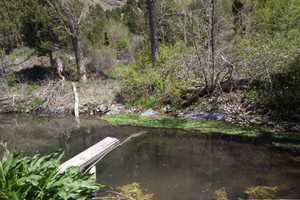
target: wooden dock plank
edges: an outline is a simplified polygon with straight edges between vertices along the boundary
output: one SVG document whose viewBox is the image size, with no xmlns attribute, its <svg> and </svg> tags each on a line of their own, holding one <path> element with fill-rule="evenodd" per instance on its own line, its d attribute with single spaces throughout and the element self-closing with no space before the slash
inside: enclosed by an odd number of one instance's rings
<svg viewBox="0 0 300 200">
<path fill-rule="evenodd" d="M 68 167 L 75 166 L 79 167 L 81 170 L 88 166 L 104 155 L 112 150 L 117 146 L 119 145 L 119 140 L 115 138 L 110 137 L 106 137 L 106 138 L 97 143 L 84 151 L 65 162 L 61 165 L 60 166 L 60 171 L 62 171 L 68 168 Z"/>
</svg>

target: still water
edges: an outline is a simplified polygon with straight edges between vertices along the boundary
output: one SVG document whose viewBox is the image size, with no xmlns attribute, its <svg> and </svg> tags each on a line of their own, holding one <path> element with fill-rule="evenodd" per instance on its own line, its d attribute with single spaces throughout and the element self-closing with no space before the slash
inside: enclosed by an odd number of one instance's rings
<svg viewBox="0 0 300 200">
<path fill-rule="evenodd" d="M 54 118 L 23 115 L 6 115 L 0 117 L 0 140 L 5 141 L 10 149 L 24 150 L 28 156 L 37 153 L 43 155 L 61 149 L 65 152 L 65 160 L 75 155 L 108 136 L 115 137 L 122 141 L 130 135 L 145 129 L 146 134 L 133 139 L 109 154 L 97 165 L 97 181 L 103 184 L 110 185 L 114 187 L 135 182 L 140 182 L 142 188 L 154 194 L 154 200 L 194 200 L 211 199 L 215 190 L 225 186 L 229 199 L 246 198 L 242 191 L 251 186 L 275 186 L 279 188 L 278 197 L 283 198 L 300 198 L 300 164 L 297 160 L 298 155 L 292 154 L 273 148 L 269 145 L 250 142 L 235 141 L 227 138 L 206 136 L 200 133 L 177 130 L 155 129 L 148 129 L 126 126 L 112 126 L 96 117 L 82 117 L 79 124 L 71 117 L 58 117 Z M 0 149 L 0 155 L 4 152 Z"/>
</svg>

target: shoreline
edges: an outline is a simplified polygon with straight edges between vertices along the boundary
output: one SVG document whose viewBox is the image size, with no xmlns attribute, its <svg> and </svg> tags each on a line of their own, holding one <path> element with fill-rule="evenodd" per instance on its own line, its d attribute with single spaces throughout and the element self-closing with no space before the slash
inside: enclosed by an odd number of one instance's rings
<svg viewBox="0 0 300 200">
<path fill-rule="evenodd" d="M 107 115 L 100 117 L 107 122 L 112 125 L 119 126 L 126 125 L 150 128 L 176 129 L 180 129 L 190 131 L 198 131 L 203 134 L 216 135 L 228 137 L 240 138 L 269 143 L 276 147 L 277 147 L 291 151 L 295 153 L 300 153 L 300 136 L 299 134 L 283 132 L 276 132 L 270 129 L 257 126 L 245 126 L 234 124 L 227 123 L 227 122 L 211 120 L 195 120 L 180 118 L 172 118 L 168 116 L 145 117 L 138 114 L 117 114 L 113 115 Z"/>
</svg>

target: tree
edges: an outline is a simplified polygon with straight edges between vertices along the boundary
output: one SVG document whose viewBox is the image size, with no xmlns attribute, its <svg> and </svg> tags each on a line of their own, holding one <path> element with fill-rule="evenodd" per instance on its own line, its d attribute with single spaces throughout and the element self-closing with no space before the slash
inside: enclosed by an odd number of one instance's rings
<svg viewBox="0 0 300 200">
<path fill-rule="evenodd" d="M 28 1 L 23 1 L 24 15 L 24 20 L 22 24 L 22 40 L 26 46 L 30 47 L 35 49 L 39 55 L 43 55 L 48 54 L 50 58 L 51 64 L 54 67 L 54 61 L 52 53 L 54 50 L 54 46 L 60 46 L 66 41 L 66 36 L 65 32 L 58 28 L 61 24 L 59 19 L 51 14 L 49 10 L 49 4 L 44 1 L 40 1 L 30 0 Z M 55 0 L 51 0 L 53 4 Z"/>
<path fill-rule="evenodd" d="M 146 29 L 145 28 L 145 22 L 144 17 L 145 19 L 144 12 L 144 1 L 140 1 L 138 2 L 135 0 L 127 0 L 126 4 L 122 7 L 122 12 L 124 15 L 123 20 L 128 27 L 130 31 L 134 34 L 136 34 L 140 35 L 144 33 Z"/>
<path fill-rule="evenodd" d="M 160 52 L 159 50 L 158 39 L 157 26 L 156 19 L 156 15 L 155 10 L 156 12 L 155 5 L 155 0 L 147 0 L 148 9 L 149 15 L 149 23 L 150 35 L 151 49 L 153 62 L 156 63 L 159 61 Z"/>
<path fill-rule="evenodd" d="M 19 47 L 26 46 L 35 49 L 38 54 L 41 55 L 49 54 L 52 62 L 52 52 L 54 48 L 54 45 L 59 45 L 65 37 L 64 38 L 64 32 L 55 27 L 59 27 L 59 20 L 51 15 L 49 11 L 49 5 L 44 1 L 29 0 L 23 1 L 18 0 L 12 1 L 4 0 L 0 2 L 0 7 L 1 12 L 0 17 L 0 46 L 7 54 L 14 49 Z M 22 8 L 22 12 L 18 11 Z M 51 0 L 53 4 L 54 0 Z"/>
<path fill-rule="evenodd" d="M 82 9 L 80 15 L 81 16 L 76 16 L 76 10 L 73 8 L 78 8 L 76 4 L 80 4 L 80 2 L 69 1 L 63 0 L 56 0 L 57 3 L 63 15 L 63 19 L 68 29 L 67 30 L 70 35 L 72 40 L 73 50 L 75 54 L 78 72 L 78 77 L 79 81 L 81 81 L 86 82 L 87 78 L 86 72 L 86 68 L 84 60 L 83 49 L 81 40 L 80 36 L 79 25 L 84 13 L 84 8 L 80 8 Z"/>
<path fill-rule="evenodd" d="M 8 53 L 21 44 L 21 30 L 23 18 L 24 17 L 23 12 L 19 11 L 22 10 L 22 1 L 20 0 L 13 1 L 7 0 L 1 0 L 0 3 L 0 48 L 7 53 Z"/>
<path fill-rule="evenodd" d="M 210 96 L 220 93 L 220 83 L 231 74 L 232 70 L 231 59 L 232 59 L 228 53 L 228 49 L 231 47 L 230 40 L 233 30 L 233 17 L 231 11 L 231 1 L 211 0 L 200 0 L 195 2 L 192 5 L 193 9 L 190 15 L 192 23 L 191 26 L 193 41 L 198 61 L 199 69 L 202 73 L 199 73 L 204 81 L 206 93 Z"/>
</svg>

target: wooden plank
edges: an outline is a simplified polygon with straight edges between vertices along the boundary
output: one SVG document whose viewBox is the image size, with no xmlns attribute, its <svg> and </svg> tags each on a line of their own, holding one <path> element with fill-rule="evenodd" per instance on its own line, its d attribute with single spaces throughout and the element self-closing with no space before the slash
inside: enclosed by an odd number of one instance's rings
<svg viewBox="0 0 300 200">
<path fill-rule="evenodd" d="M 61 165 L 60 166 L 60 171 L 62 171 L 68 168 L 68 167 L 75 166 L 79 167 L 80 169 L 81 170 L 93 163 L 98 159 L 112 150 L 119 144 L 119 140 L 115 138 L 110 137 L 106 137 L 106 138 L 77 155 L 67 161 Z"/>
</svg>

